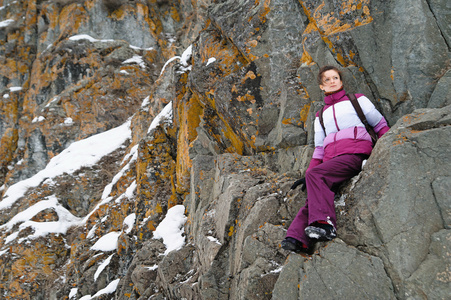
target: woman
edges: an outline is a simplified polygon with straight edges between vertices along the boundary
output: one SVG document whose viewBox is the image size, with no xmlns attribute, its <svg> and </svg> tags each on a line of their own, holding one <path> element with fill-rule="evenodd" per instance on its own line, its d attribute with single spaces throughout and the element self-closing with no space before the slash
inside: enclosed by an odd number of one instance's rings
<svg viewBox="0 0 451 300">
<path fill-rule="evenodd" d="M 341 72 L 333 66 L 326 66 L 321 68 L 318 77 L 319 86 L 325 92 L 325 105 L 322 113 L 324 129 L 320 123 L 318 112 L 316 116 L 314 125 L 315 137 L 315 148 L 313 156 L 304 178 L 300 180 L 307 189 L 308 197 L 304 207 L 302 207 L 288 229 L 286 237 L 281 244 L 283 249 L 299 252 L 310 253 L 312 240 L 331 240 L 336 237 L 336 218 L 334 200 L 335 194 L 333 190 L 342 182 L 360 173 L 362 163 L 371 153 L 373 145 L 372 140 L 348 98 L 343 87 Z M 390 129 L 385 119 L 366 96 L 360 94 L 355 95 L 369 124 L 373 127 L 379 138 Z"/>
</svg>

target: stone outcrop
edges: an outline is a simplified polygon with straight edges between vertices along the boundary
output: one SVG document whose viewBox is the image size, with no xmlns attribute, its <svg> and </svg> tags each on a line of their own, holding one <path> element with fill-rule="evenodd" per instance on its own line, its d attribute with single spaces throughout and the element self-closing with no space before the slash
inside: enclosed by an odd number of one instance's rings
<svg viewBox="0 0 451 300">
<path fill-rule="evenodd" d="M 149 1 L 93 0 L 79 1 L 4 1 L 0 10 L 0 195 L 0 294 L 6 299 L 437 299 L 446 299 L 450 293 L 451 174 L 449 170 L 451 38 L 449 4 L 445 0 L 385 1 L 354 0 L 350 1 L 246 0 L 208 1 L 167 0 Z M 306 200 L 306 194 L 290 185 L 306 171 L 313 149 L 313 116 L 321 105 L 322 94 L 316 83 L 316 73 L 325 63 L 342 67 L 346 90 L 366 94 L 390 122 L 392 129 L 378 141 L 373 153 L 360 174 L 342 185 L 337 196 L 338 238 L 331 242 L 317 244 L 313 256 L 303 256 L 282 250 L 279 245 L 293 217 Z M 71 146 L 125 125 L 129 136 L 118 135 L 108 143 L 118 145 L 95 162 L 55 174 L 47 171 Z M 153 235 L 169 209 L 177 205 L 185 206 L 184 245 L 166 254 L 165 242 Z M 101 241 L 114 237 L 111 247 L 97 247 Z M 161 111 L 171 112 L 157 122 Z"/>
</svg>

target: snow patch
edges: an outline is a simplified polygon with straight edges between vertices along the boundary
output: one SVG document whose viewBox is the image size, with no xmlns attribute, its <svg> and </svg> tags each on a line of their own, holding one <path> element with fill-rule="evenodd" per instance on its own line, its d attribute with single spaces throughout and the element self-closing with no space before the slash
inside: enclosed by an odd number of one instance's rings
<svg viewBox="0 0 451 300">
<path fill-rule="evenodd" d="M 9 88 L 11 92 L 21 91 L 23 88 L 21 87 L 11 87 Z"/>
<path fill-rule="evenodd" d="M 112 231 L 101 237 L 90 249 L 93 250 L 97 250 L 106 252 L 111 251 L 113 251 L 117 249 L 117 245 L 118 239 L 121 233 L 120 231 Z"/>
<path fill-rule="evenodd" d="M 146 66 L 141 56 L 136 55 L 131 58 L 124 61 L 122 64 L 135 64 L 139 65 L 142 69 L 146 68 Z"/>
<path fill-rule="evenodd" d="M 163 109 L 153 120 L 151 124 L 148 129 L 147 133 L 148 133 L 159 125 L 164 121 L 167 121 L 172 122 L 172 101 L 168 103 Z"/>
<path fill-rule="evenodd" d="M 17 200 L 24 196 L 25 192 L 30 188 L 39 186 L 45 179 L 56 177 L 65 173 L 72 173 L 78 170 L 82 167 L 95 165 L 101 158 L 117 149 L 127 140 L 131 138 L 130 120 L 120 126 L 110 130 L 73 143 L 58 155 L 52 158 L 44 170 L 42 170 L 35 175 L 25 180 L 19 182 L 9 187 L 6 191 L 0 205 L 0 210 L 11 207 Z"/>
<path fill-rule="evenodd" d="M 72 288 L 69 294 L 68 298 L 70 299 L 74 298 L 77 294 L 78 290 L 78 288 Z"/>
<path fill-rule="evenodd" d="M 114 255 L 115 254 L 112 254 L 100 264 L 96 271 L 94 275 L 94 281 L 96 281 L 98 277 L 102 272 L 109 264 L 111 260 Z"/>
<path fill-rule="evenodd" d="M 30 227 L 34 229 L 34 233 L 26 237 L 32 239 L 42 236 L 44 236 L 50 233 L 58 233 L 65 234 L 70 227 L 80 222 L 81 218 L 76 217 L 60 204 L 55 196 L 49 196 L 47 200 L 40 201 L 16 215 L 5 224 L 0 227 L 0 229 L 12 229 L 14 225 L 21 223 L 19 227 L 19 232 L 24 229 Z M 59 221 L 45 222 L 36 222 L 31 220 L 36 214 L 46 209 L 53 209 L 58 216 Z M 18 231 L 8 236 L 5 240 L 5 242 L 9 242 L 16 238 L 18 234 Z"/>
<path fill-rule="evenodd" d="M 154 232 L 153 239 L 162 239 L 166 247 L 165 255 L 174 250 L 178 250 L 185 244 L 184 231 L 184 225 L 187 219 L 188 218 L 184 215 L 185 207 L 182 205 L 176 205 L 168 210 L 165 217 L 158 226 Z"/>
<path fill-rule="evenodd" d="M 69 40 L 77 41 L 82 40 L 87 40 L 91 42 L 113 42 L 114 40 L 109 39 L 103 40 L 99 40 L 92 37 L 88 35 L 84 34 L 79 34 L 81 35 L 76 35 L 69 38 Z"/>
<path fill-rule="evenodd" d="M 65 117 L 64 124 L 69 125 L 73 124 L 73 119 L 69 117 L 67 117 L 66 119 Z"/>
<path fill-rule="evenodd" d="M 216 58 L 209 58 L 206 65 L 207 66 L 212 63 L 216 61 Z"/>
<path fill-rule="evenodd" d="M 141 105 L 142 108 L 147 106 L 150 102 L 150 96 L 147 96 L 143 101 Z"/>
<path fill-rule="evenodd" d="M 0 24 L 0 28 L 4 28 L 9 26 L 10 25 L 16 21 L 13 19 L 6 19 L 8 20 L 1 21 Z"/>
<path fill-rule="evenodd" d="M 154 265 L 151 267 L 145 267 L 149 270 L 152 271 L 157 269 L 158 267 L 158 265 L 154 264 L 156 265 Z"/>
<path fill-rule="evenodd" d="M 207 236 L 208 239 L 213 242 L 217 243 L 218 245 L 222 245 L 217 238 L 216 238 L 212 236 Z"/>
<path fill-rule="evenodd" d="M 89 295 L 86 295 L 79 299 L 80 300 L 89 300 L 94 299 L 101 296 L 102 295 L 107 294 L 111 294 L 115 292 L 119 283 L 120 279 L 115 279 L 117 280 L 113 280 L 110 284 L 109 282 L 108 286 L 103 289 L 99 291 L 94 295 L 93 296 Z"/>
<path fill-rule="evenodd" d="M 40 122 L 46 119 L 44 118 L 46 117 L 40 116 L 36 117 L 32 120 L 32 123 L 35 123 Z"/>
<path fill-rule="evenodd" d="M 160 72 L 160 76 L 162 75 L 167 65 L 173 61 L 177 59 L 179 59 L 181 64 L 182 64 L 183 68 L 181 68 L 182 72 L 189 70 L 190 70 L 190 67 L 188 61 L 191 58 L 192 54 L 192 45 L 190 45 L 182 54 L 181 56 L 175 56 L 169 59 L 164 65 L 161 71 Z"/>
<path fill-rule="evenodd" d="M 123 222 L 124 226 L 124 232 L 128 234 L 132 231 L 134 223 L 135 223 L 136 218 L 136 214 L 134 213 L 132 213 L 125 218 Z"/>
</svg>

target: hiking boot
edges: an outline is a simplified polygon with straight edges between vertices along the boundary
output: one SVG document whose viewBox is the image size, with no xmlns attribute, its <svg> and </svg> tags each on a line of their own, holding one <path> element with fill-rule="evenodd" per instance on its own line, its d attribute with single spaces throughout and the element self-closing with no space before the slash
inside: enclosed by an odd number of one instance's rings
<svg viewBox="0 0 451 300">
<path fill-rule="evenodd" d="M 337 235 L 336 236 L 336 231 L 333 225 L 315 222 L 311 225 L 305 228 L 305 232 L 310 238 L 315 239 L 321 241 L 328 241 L 334 239 Z"/>
<path fill-rule="evenodd" d="M 292 251 L 296 253 L 310 253 L 310 249 L 306 245 L 299 241 L 295 239 L 290 237 L 286 237 L 281 243 L 282 248 L 286 250 Z"/>
</svg>

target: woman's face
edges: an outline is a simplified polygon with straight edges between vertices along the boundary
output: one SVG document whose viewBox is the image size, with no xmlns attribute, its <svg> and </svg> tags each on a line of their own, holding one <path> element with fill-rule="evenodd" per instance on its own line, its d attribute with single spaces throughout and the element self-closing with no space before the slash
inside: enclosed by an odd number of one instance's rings
<svg viewBox="0 0 451 300">
<path fill-rule="evenodd" d="M 320 87 L 323 91 L 327 93 L 330 92 L 334 92 L 338 90 L 342 87 L 342 82 L 340 78 L 340 75 L 334 70 L 329 70 L 325 72 L 324 71 L 322 78 L 322 82 L 324 83 L 320 85 Z"/>
</svg>

